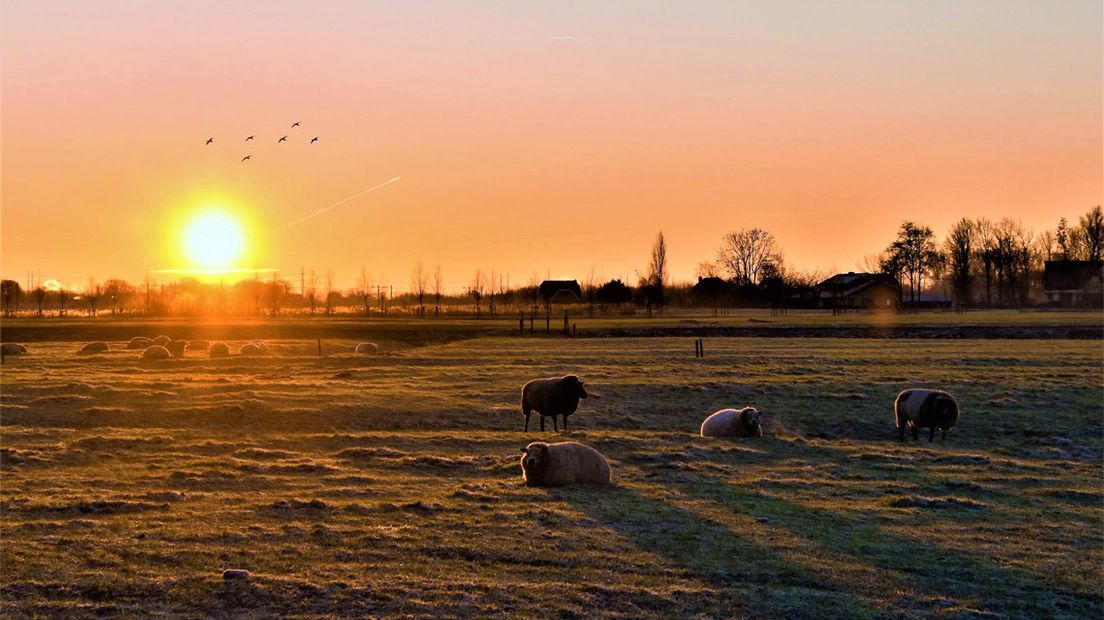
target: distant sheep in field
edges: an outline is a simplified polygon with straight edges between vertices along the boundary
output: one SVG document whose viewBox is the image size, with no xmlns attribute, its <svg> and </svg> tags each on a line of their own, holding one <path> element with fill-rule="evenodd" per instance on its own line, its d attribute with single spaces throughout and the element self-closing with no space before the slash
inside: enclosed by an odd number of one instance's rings
<svg viewBox="0 0 1104 620">
<path fill-rule="evenodd" d="M 238 353 L 243 356 L 258 356 L 267 353 L 267 347 L 262 345 L 264 343 L 251 342 L 241 346 Z"/>
<path fill-rule="evenodd" d="M 229 347 L 225 343 L 217 342 L 210 345 L 209 350 L 209 356 L 213 358 L 229 356 L 230 352 Z"/>
<path fill-rule="evenodd" d="M 170 358 L 171 354 L 169 350 L 163 346 L 157 345 L 152 345 L 143 351 L 142 359 L 147 360 L 166 360 Z"/>
<path fill-rule="evenodd" d="M 210 345 L 209 341 L 203 340 L 192 340 L 187 343 L 186 350 L 205 350 L 209 349 Z"/>
<path fill-rule="evenodd" d="M 581 380 L 576 375 L 569 375 L 561 378 L 553 378 L 532 380 L 524 385 L 522 390 L 521 405 L 522 412 L 525 417 L 525 429 L 527 433 L 531 412 L 536 411 L 540 416 L 540 430 L 545 431 L 544 417 L 549 416 L 553 418 L 554 430 L 558 430 L 556 416 L 563 416 L 564 432 L 568 430 L 567 417 L 577 410 L 580 399 L 585 399 L 588 395 Z"/>
<path fill-rule="evenodd" d="M 946 440 L 946 431 L 955 425 L 959 417 L 959 408 L 955 399 L 948 393 L 940 390 L 926 389 L 908 389 L 901 392 L 894 401 L 895 418 L 900 441 L 904 441 L 906 425 L 911 427 L 913 439 L 918 441 L 919 427 L 930 428 L 929 442 L 933 441 L 936 428 L 941 430 L 943 439 Z"/>
<path fill-rule="evenodd" d="M 561 486 L 573 484 L 583 484 L 606 485 L 610 484 L 610 467 L 604 456 L 593 448 L 574 442 L 566 442 L 551 444 L 535 442 L 522 449 L 521 465 L 523 478 L 527 486 Z"/>
<path fill-rule="evenodd" d="M 106 342 L 92 342 L 84 345 L 78 352 L 82 354 L 90 354 L 107 352 L 110 348 Z"/>
<path fill-rule="evenodd" d="M 355 352 L 359 354 L 365 354 L 378 352 L 379 348 L 377 344 L 369 342 L 362 342 L 355 347 Z"/>
<path fill-rule="evenodd" d="M 139 337 L 132 337 L 125 348 L 129 350 L 145 349 L 154 344 L 154 342 L 149 338 L 138 336 Z"/>
<path fill-rule="evenodd" d="M 3 343 L 0 347 L 0 352 L 4 355 L 15 355 L 27 353 L 27 349 L 24 345 L 16 343 Z"/>
<path fill-rule="evenodd" d="M 188 344 L 188 342 L 183 340 L 171 340 L 163 346 L 171 353 L 173 357 L 183 357 Z"/>
<path fill-rule="evenodd" d="M 745 407 L 740 409 L 722 409 L 710 415 L 703 421 L 700 431 L 702 437 L 763 437 L 760 411 L 752 407 Z"/>
<path fill-rule="evenodd" d="M 162 335 L 153 339 L 152 343 L 160 346 L 164 346 L 173 339 L 168 336 Z"/>
</svg>

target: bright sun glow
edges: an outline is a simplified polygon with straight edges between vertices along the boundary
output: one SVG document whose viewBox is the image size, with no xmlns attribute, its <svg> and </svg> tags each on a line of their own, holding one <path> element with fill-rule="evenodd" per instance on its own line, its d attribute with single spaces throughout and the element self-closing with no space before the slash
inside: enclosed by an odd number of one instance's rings
<svg viewBox="0 0 1104 620">
<path fill-rule="evenodd" d="M 224 211 L 211 210 L 201 213 L 192 219 L 184 230 L 182 241 L 185 252 L 194 266 L 206 270 L 217 270 L 231 268 L 241 258 L 245 248 L 245 240 L 242 227 L 235 217 Z"/>
</svg>

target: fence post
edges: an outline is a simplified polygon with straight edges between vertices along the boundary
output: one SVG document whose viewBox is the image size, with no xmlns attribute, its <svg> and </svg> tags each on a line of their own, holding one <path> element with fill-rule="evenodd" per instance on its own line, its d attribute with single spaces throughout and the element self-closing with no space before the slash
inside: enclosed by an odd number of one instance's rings
<svg viewBox="0 0 1104 620">
<path fill-rule="evenodd" d="M 524 335 L 524 310 L 519 310 L 519 335 Z"/>
<path fill-rule="evenodd" d="M 568 324 L 569 326 L 568 317 L 568 312 L 565 308 L 563 319 L 563 333 L 565 336 L 569 335 Z"/>
<path fill-rule="evenodd" d="M 550 333 L 550 307 L 546 309 L 546 333 Z"/>
<path fill-rule="evenodd" d="M 322 349 L 321 340 L 319 337 L 317 341 L 318 357 L 322 358 Z"/>
</svg>

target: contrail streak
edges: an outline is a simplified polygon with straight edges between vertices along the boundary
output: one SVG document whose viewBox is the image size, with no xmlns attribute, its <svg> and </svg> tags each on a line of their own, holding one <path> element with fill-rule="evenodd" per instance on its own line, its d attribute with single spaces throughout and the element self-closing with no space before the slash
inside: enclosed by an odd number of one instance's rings
<svg viewBox="0 0 1104 620">
<path fill-rule="evenodd" d="M 361 196 L 375 191 L 395 182 L 399 181 L 402 178 L 398 176 L 392 178 L 385 182 L 342 199 L 309 215 L 285 225 L 283 228 L 293 226 L 318 216 Z"/>
</svg>

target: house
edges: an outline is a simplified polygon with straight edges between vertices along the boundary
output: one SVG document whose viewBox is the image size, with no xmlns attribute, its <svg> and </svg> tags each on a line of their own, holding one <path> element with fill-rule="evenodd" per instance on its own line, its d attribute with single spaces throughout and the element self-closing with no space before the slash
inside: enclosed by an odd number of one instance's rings
<svg viewBox="0 0 1104 620">
<path fill-rule="evenodd" d="M 823 308 L 844 309 L 864 309 L 895 310 L 899 302 L 899 291 L 896 281 L 890 276 L 883 274 L 847 272 L 835 275 L 820 283 L 817 288 L 818 294 L 818 305 Z"/>
<path fill-rule="evenodd" d="M 693 303 L 697 305 L 704 305 L 716 307 L 730 302 L 734 292 L 734 287 L 724 279 L 717 277 L 699 277 L 697 282 L 691 289 L 690 293 Z"/>
<path fill-rule="evenodd" d="M 1044 267 L 1043 282 L 1048 305 L 1062 307 L 1093 307 L 1098 308 L 1104 306 L 1104 287 L 1101 282 L 1104 278 L 1104 260 L 1055 260 L 1045 262 Z"/>
<path fill-rule="evenodd" d="M 581 288 L 576 280 L 546 280 L 540 284 L 539 289 L 540 294 L 545 304 L 550 305 L 554 303 L 574 303 L 582 301 L 582 293 Z"/>
</svg>

